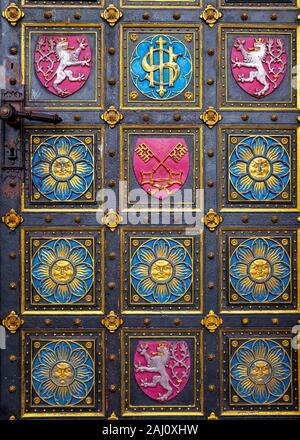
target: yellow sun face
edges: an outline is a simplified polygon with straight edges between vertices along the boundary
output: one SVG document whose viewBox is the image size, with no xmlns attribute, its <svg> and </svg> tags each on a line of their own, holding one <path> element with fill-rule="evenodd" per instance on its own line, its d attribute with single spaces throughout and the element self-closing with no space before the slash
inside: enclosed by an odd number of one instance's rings
<svg viewBox="0 0 300 440">
<path fill-rule="evenodd" d="M 74 167 L 72 162 L 69 158 L 65 157 L 59 157 L 53 162 L 52 167 L 52 172 L 54 176 L 55 177 L 59 180 L 66 180 L 70 178 L 73 175 L 74 171 Z"/>
<path fill-rule="evenodd" d="M 166 281 L 172 276 L 172 267 L 170 263 L 168 261 L 164 260 L 156 260 L 152 266 L 151 271 L 151 275 L 153 279 L 157 282 Z"/>
<path fill-rule="evenodd" d="M 253 362 L 250 369 L 250 376 L 253 381 L 254 382 L 258 384 L 264 383 L 270 378 L 271 374 L 271 368 L 269 364 L 266 361 L 262 360 L 258 360 Z"/>
<path fill-rule="evenodd" d="M 251 263 L 249 271 L 252 278 L 257 281 L 264 281 L 269 277 L 271 269 L 270 264 L 264 259 L 256 259 Z"/>
<path fill-rule="evenodd" d="M 52 276 L 55 280 L 57 283 L 67 282 L 73 277 L 74 273 L 74 269 L 72 265 L 69 261 L 65 260 L 59 260 L 54 263 L 54 264 L 52 268 Z"/>
<path fill-rule="evenodd" d="M 250 162 L 249 167 L 249 172 L 250 176 L 254 178 L 256 180 L 260 180 L 264 179 L 269 175 L 271 168 L 270 164 L 268 160 L 262 157 L 256 157 Z"/>
<path fill-rule="evenodd" d="M 59 386 L 66 386 L 70 384 L 73 381 L 74 377 L 74 371 L 71 365 L 67 362 L 58 362 L 54 367 L 52 371 L 52 379 L 54 383 Z"/>
</svg>

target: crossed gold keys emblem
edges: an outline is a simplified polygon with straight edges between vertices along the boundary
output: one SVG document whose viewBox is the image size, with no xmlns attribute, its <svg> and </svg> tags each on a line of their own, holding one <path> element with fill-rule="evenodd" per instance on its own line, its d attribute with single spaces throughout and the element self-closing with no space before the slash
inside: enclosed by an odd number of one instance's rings
<svg viewBox="0 0 300 440">
<path fill-rule="evenodd" d="M 182 185 L 182 179 L 183 171 L 174 171 L 169 168 L 166 164 L 167 159 L 170 158 L 176 163 L 179 163 L 184 156 L 188 153 L 188 148 L 179 141 L 172 150 L 162 159 L 158 157 L 148 145 L 144 141 L 135 147 L 135 152 L 141 159 L 145 163 L 149 162 L 151 159 L 155 159 L 157 162 L 156 166 L 153 167 L 151 171 L 139 170 L 141 178 L 139 183 L 142 185 L 148 184 L 152 186 L 158 190 L 165 190 L 175 184 Z M 160 175 L 155 176 L 157 172 L 160 167 L 162 166 L 167 173 L 167 177 L 159 176 Z"/>
<path fill-rule="evenodd" d="M 142 67 L 147 74 L 145 78 L 149 81 L 149 86 L 154 88 L 155 84 L 159 86 L 157 90 L 160 97 L 163 97 L 167 91 L 163 86 L 173 86 L 174 82 L 176 81 L 180 74 L 180 67 L 176 61 L 179 55 L 173 53 L 173 47 L 171 46 L 167 49 L 164 48 L 164 45 L 168 42 L 161 37 L 156 41 L 159 47 L 155 49 L 152 45 L 149 50 L 144 57 L 142 61 Z M 159 64 L 154 64 L 154 53 L 158 51 L 159 57 Z M 168 82 L 164 82 L 164 69 L 168 69 L 169 73 L 168 78 Z M 159 69 L 159 81 L 154 80 L 154 73 Z M 164 63 L 164 55 L 166 52 L 168 55 L 168 61 Z"/>
</svg>

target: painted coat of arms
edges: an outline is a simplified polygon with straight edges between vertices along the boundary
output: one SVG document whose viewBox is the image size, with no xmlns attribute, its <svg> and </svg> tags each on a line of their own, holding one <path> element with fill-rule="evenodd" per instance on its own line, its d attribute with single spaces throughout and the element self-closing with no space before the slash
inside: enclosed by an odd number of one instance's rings
<svg viewBox="0 0 300 440">
<path fill-rule="evenodd" d="M 91 49 L 87 38 L 80 36 L 40 36 L 35 46 L 34 59 L 35 72 L 39 80 L 46 89 L 53 94 L 63 98 L 71 95 L 75 93 L 84 85 L 88 78 L 91 70 L 92 58 Z"/>
<path fill-rule="evenodd" d="M 191 367 L 191 357 L 188 345 L 185 341 L 152 341 L 140 341 L 137 347 L 134 358 L 134 368 L 135 378 L 139 386 L 146 395 L 155 400 L 161 402 L 169 401 L 177 396 L 185 387 L 189 379 Z"/>
<path fill-rule="evenodd" d="M 249 94 L 257 98 L 262 98 L 274 92 L 279 86 L 283 80 L 286 73 L 287 65 L 287 55 L 285 45 L 283 39 L 279 38 L 269 38 L 239 37 L 233 44 L 231 55 L 231 67 L 233 76 L 238 85 Z"/>
<path fill-rule="evenodd" d="M 187 178 L 189 170 L 189 152 L 184 138 L 137 138 L 133 159 L 133 167 L 136 178 L 141 187 L 150 195 L 162 200 L 177 192 L 184 184 Z"/>
</svg>

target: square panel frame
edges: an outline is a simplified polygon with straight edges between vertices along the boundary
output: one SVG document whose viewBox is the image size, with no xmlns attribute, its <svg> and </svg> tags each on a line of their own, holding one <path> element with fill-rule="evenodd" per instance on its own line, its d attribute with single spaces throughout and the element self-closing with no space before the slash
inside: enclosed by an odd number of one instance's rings
<svg viewBox="0 0 300 440">
<path fill-rule="evenodd" d="M 23 227 L 21 230 L 21 313 L 24 315 L 33 315 L 37 316 L 46 315 L 56 315 L 60 316 L 65 315 L 104 315 L 105 309 L 105 287 L 104 272 L 105 268 L 104 264 L 105 248 L 105 234 L 104 227 L 87 227 L 75 229 L 71 227 Z M 46 234 L 41 238 L 50 239 L 64 237 L 75 239 L 77 238 L 84 239 L 90 239 L 90 236 L 84 236 L 84 233 L 93 232 L 95 233 L 95 238 L 99 233 L 101 251 L 100 262 L 100 269 L 102 276 L 99 281 L 98 271 L 95 271 L 94 276 L 94 280 L 92 288 L 94 289 L 95 301 L 98 299 L 100 305 L 100 309 L 92 308 L 85 310 L 83 306 L 69 305 L 69 310 L 63 310 L 63 305 L 51 306 L 55 308 L 52 308 L 45 306 L 36 310 L 27 309 L 26 293 L 28 288 L 29 290 L 30 300 L 32 296 L 31 274 L 30 276 L 30 280 L 27 280 L 26 275 L 27 254 L 28 250 L 26 242 L 26 234 L 31 232 L 35 233 Z M 94 251 L 95 259 L 97 259 L 96 247 L 94 242 Z M 37 236 L 35 237 L 30 236 L 30 244 L 33 238 L 37 239 Z M 62 231 L 65 235 L 59 235 Z M 31 263 L 29 260 L 28 262 L 29 266 Z M 56 311 L 55 307 L 59 308 Z"/>
<path fill-rule="evenodd" d="M 31 75 L 35 73 L 32 63 L 31 34 L 52 34 L 55 32 L 58 34 L 66 34 L 66 35 L 82 33 L 84 34 L 89 33 L 95 34 L 95 54 L 97 54 L 93 59 L 93 66 L 95 77 L 95 94 L 93 100 L 71 99 L 65 102 L 62 98 L 50 99 L 45 98 L 41 100 L 26 98 L 25 104 L 35 108 L 41 106 L 45 109 L 60 110 L 98 110 L 103 109 L 104 105 L 104 39 L 104 27 L 103 23 L 91 23 L 87 24 L 77 23 L 71 23 L 67 24 L 63 23 L 38 23 L 22 23 L 21 28 L 21 58 L 22 86 L 26 85 L 29 90 L 31 89 Z M 81 106 L 82 102 L 86 103 L 90 102 L 90 105 Z M 81 91 L 79 90 L 74 94 L 76 95 Z M 44 87 L 41 83 L 39 87 Z M 53 102 L 53 106 L 48 104 Z"/>
<path fill-rule="evenodd" d="M 220 330 L 220 342 L 219 346 L 220 372 L 220 408 L 221 416 L 229 417 L 232 416 L 274 416 L 299 416 L 300 412 L 300 368 L 299 370 L 300 362 L 300 350 L 296 350 L 299 352 L 295 356 L 297 360 L 296 380 L 298 385 L 297 395 L 298 405 L 298 409 L 295 411 L 283 410 L 285 411 L 273 410 L 262 410 L 257 411 L 250 408 L 250 407 L 254 405 L 248 404 L 249 410 L 224 410 L 224 393 L 231 388 L 229 383 L 224 387 L 225 379 L 223 374 L 224 352 L 224 345 L 226 334 L 231 334 L 233 339 L 235 334 L 241 335 L 243 336 L 236 336 L 236 339 L 244 339 L 246 340 L 256 338 L 263 338 L 265 333 L 267 339 L 279 339 L 279 338 L 292 340 L 295 334 L 291 333 L 291 329 L 283 328 L 278 329 L 266 328 L 252 328 L 245 331 L 245 328 L 239 328 L 237 327 L 230 330 Z M 295 376 L 291 386 L 291 388 L 294 393 L 294 388 Z M 230 360 L 229 353 L 228 351 L 227 356 L 228 368 Z M 249 333 L 249 337 L 244 336 Z M 259 405 L 262 407 L 265 405 Z M 270 406 L 269 404 L 264 406 Z M 227 403 L 228 407 L 229 403 Z"/>
<path fill-rule="evenodd" d="M 51 329 L 51 331 L 47 330 L 21 330 L 21 341 L 22 345 L 21 362 L 21 418 L 43 418 L 80 417 L 84 416 L 89 417 L 105 417 L 105 335 L 104 330 L 91 330 L 87 329 L 83 330 L 79 330 Z M 99 386 L 99 379 L 95 377 L 94 387 L 98 389 L 94 393 L 95 397 L 95 401 L 99 402 L 97 394 L 101 390 L 101 411 L 82 411 L 74 412 L 70 411 L 68 407 L 66 411 L 55 412 L 34 412 L 26 411 L 26 383 L 26 378 L 27 374 L 30 374 L 28 368 L 31 370 L 31 364 L 27 368 L 26 357 L 27 353 L 32 357 L 31 346 L 28 350 L 26 346 L 27 343 L 32 342 L 32 337 L 36 336 L 38 340 L 51 339 L 52 334 L 52 340 L 59 340 L 59 335 L 64 339 L 67 334 L 70 340 L 72 338 L 76 341 L 78 341 L 95 338 L 95 345 L 94 349 L 95 357 L 94 362 L 98 370 L 99 362 L 96 361 L 99 354 L 99 346 L 97 351 L 96 348 L 96 341 L 101 349 L 101 368 L 99 368 L 98 375 L 101 380 Z M 29 377 L 30 397 L 32 390 L 31 376 Z M 37 336 L 44 334 L 44 338 L 39 338 Z M 55 407 L 45 406 L 48 408 L 57 408 Z M 26 342 L 28 338 L 30 342 Z"/>
<path fill-rule="evenodd" d="M 218 31 L 218 48 L 219 52 L 218 59 L 218 80 L 217 99 L 219 110 L 233 110 L 282 111 L 296 111 L 300 106 L 300 75 L 297 71 L 296 80 L 295 104 L 293 104 L 293 78 L 292 74 L 293 60 L 295 56 L 295 64 L 300 64 L 300 30 L 298 25 L 280 25 L 254 24 L 242 25 L 241 24 L 220 24 Z M 243 33 L 248 35 L 260 33 L 264 35 L 276 33 L 276 30 L 283 34 L 290 34 L 291 48 L 290 61 L 290 101 L 286 102 L 278 103 L 278 101 L 262 101 L 257 99 L 256 101 L 248 101 L 244 100 L 240 101 L 232 100 L 234 101 L 227 100 L 228 90 L 228 71 L 229 67 L 227 61 L 229 60 L 227 38 L 228 33 L 239 35 Z M 293 30 L 295 33 L 295 47 L 293 46 L 292 35 Z M 223 83 L 225 88 L 225 98 L 222 97 L 223 87 Z M 223 51 L 223 31 L 225 31 L 224 42 L 224 54 Z M 248 93 L 243 91 L 246 95 Z M 273 105 L 277 103 L 279 105 Z"/>
<path fill-rule="evenodd" d="M 203 330 L 185 330 L 163 329 L 148 330 L 142 329 L 121 329 L 121 382 L 123 385 L 121 391 L 121 413 L 123 417 L 162 416 L 160 417 L 171 416 L 179 417 L 182 416 L 204 416 L 204 388 L 203 384 L 204 370 L 203 337 Z M 190 411 L 191 405 L 163 405 L 159 405 L 145 406 L 147 405 L 134 406 L 130 405 L 130 399 L 128 408 L 132 410 L 128 410 L 126 406 L 126 396 L 130 397 L 130 364 L 130 346 L 129 349 L 129 358 L 125 365 L 126 353 L 126 347 L 125 340 L 126 336 L 144 339 L 150 338 L 165 339 L 173 339 L 193 337 L 194 333 L 194 400 L 198 401 L 200 406 L 199 411 Z M 133 408 L 143 408 L 140 412 L 133 410 Z M 175 409 L 177 408 L 186 408 L 186 411 L 181 411 Z M 196 334 L 200 340 L 197 345 Z M 128 378 L 126 368 L 129 370 L 129 380 Z M 149 411 L 150 408 L 156 409 L 153 411 Z M 174 407 L 175 411 L 169 409 Z M 162 407 L 162 411 L 157 409 Z M 199 349 L 196 348 L 199 343 Z M 124 385 L 128 382 L 128 386 Z"/>
<path fill-rule="evenodd" d="M 237 233 L 235 238 L 239 238 L 241 237 L 245 239 L 249 238 L 253 232 L 265 233 L 265 235 L 261 234 L 258 236 L 269 238 L 276 238 L 272 234 L 272 229 L 264 227 L 256 228 L 250 228 L 236 227 L 226 228 L 224 227 L 220 229 L 219 242 L 219 258 L 220 270 L 219 285 L 220 285 L 219 294 L 220 314 L 234 315 L 243 314 L 272 314 L 276 315 L 280 314 L 291 315 L 300 313 L 300 277 L 298 276 L 300 265 L 300 230 L 296 228 L 277 228 L 273 231 L 281 238 L 283 238 L 279 235 L 282 231 L 282 236 L 287 235 L 286 232 L 290 231 L 295 233 L 297 243 L 296 248 L 294 251 L 297 256 L 297 259 L 294 270 L 297 276 L 295 283 L 294 289 L 296 297 L 296 308 L 288 310 L 283 309 L 258 309 L 258 303 L 253 303 L 251 309 L 243 308 L 229 310 L 224 308 L 223 299 L 223 291 L 229 294 L 230 290 L 228 287 L 230 282 L 229 275 L 226 265 L 223 268 L 223 260 L 224 256 L 223 249 L 223 239 L 224 231 L 229 232 Z M 227 280 L 223 283 L 223 274 L 224 270 L 226 273 Z M 241 306 L 248 305 L 245 301 L 244 303 L 237 303 L 237 305 L 243 304 Z M 239 237 L 238 233 L 245 233 Z M 291 274 L 292 279 L 293 274 Z"/>
</svg>

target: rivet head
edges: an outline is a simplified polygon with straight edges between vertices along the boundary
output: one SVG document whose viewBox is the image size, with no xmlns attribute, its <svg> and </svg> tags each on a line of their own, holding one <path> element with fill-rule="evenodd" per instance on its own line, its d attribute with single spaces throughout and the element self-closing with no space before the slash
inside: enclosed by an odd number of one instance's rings
<svg viewBox="0 0 300 440">
<path fill-rule="evenodd" d="M 300 222 L 300 215 L 298 218 L 297 216 L 297 221 Z"/>
<path fill-rule="evenodd" d="M 213 48 L 208 48 L 207 52 L 209 56 L 213 56 L 215 52 Z"/>
<path fill-rule="evenodd" d="M 179 20 L 181 18 L 181 14 L 180 14 L 176 12 L 176 13 L 173 14 L 173 19 L 175 20 Z"/>
<path fill-rule="evenodd" d="M 278 216 L 275 216 L 275 215 L 271 217 L 272 224 L 273 223 L 277 223 L 278 221 Z"/>
<path fill-rule="evenodd" d="M 15 355 L 10 355 L 9 358 L 10 363 L 11 362 L 15 362 L 17 360 L 17 356 Z"/>
<path fill-rule="evenodd" d="M 109 156 L 111 157 L 115 157 L 116 156 L 116 152 L 114 151 L 109 151 Z"/>
<path fill-rule="evenodd" d="M 75 319 L 74 320 L 74 325 L 79 326 L 81 326 L 81 319 L 77 318 Z"/>
<path fill-rule="evenodd" d="M 241 322 L 242 322 L 243 325 L 248 325 L 249 323 L 249 319 L 247 318 L 242 318 Z"/>
<path fill-rule="evenodd" d="M 9 183 L 10 187 L 14 188 L 14 186 L 15 188 L 17 184 L 15 180 L 11 180 Z"/>
<path fill-rule="evenodd" d="M 150 14 L 145 12 L 143 15 L 143 18 L 144 20 L 148 20 L 150 18 Z"/>
<path fill-rule="evenodd" d="M 115 289 L 116 285 L 116 283 L 114 282 L 109 282 L 108 284 L 108 288 L 112 290 L 113 289 Z"/>
<path fill-rule="evenodd" d="M 214 392 L 215 390 L 215 385 L 211 384 L 208 385 L 208 389 L 210 392 Z"/>
<path fill-rule="evenodd" d="M 108 185 L 111 189 L 112 188 L 116 185 L 116 181 L 114 179 L 110 179 L 108 183 Z"/>
<path fill-rule="evenodd" d="M 10 78 L 10 80 L 9 81 L 11 85 L 16 85 L 17 81 L 15 78 Z"/>
<path fill-rule="evenodd" d="M 215 358 L 215 354 L 211 353 L 208 355 L 208 360 L 211 361 L 213 361 Z"/>
<path fill-rule="evenodd" d="M 18 52 L 18 48 L 16 47 L 11 47 L 10 50 L 10 54 L 12 55 L 16 55 Z"/>
<path fill-rule="evenodd" d="M 15 393 L 17 388 L 16 387 L 15 385 L 11 385 L 8 387 L 8 391 L 11 393 Z"/>
<path fill-rule="evenodd" d="M 52 320 L 50 319 L 45 319 L 44 322 L 46 326 L 51 326 L 52 324 Z"/>
<path fill-rule="evenodd" d="M 272 114 L 274 115 L 271 115 L 271 120 L 274 122 L 278 120 L 278 116 L 276 114 Z"/>
<path fill-rule="evenodd" d="M 116 83 L 116 79 L 114 78 L 109 78 L 108 81 L 109 85 L 115 85 Z"/>
<path fill-rule="evenodd" d="M 214 181 L 212 179 L 208 179 L 207 183 L 208 187 L 213 187 L 214 185 Z"/>
<path fill-rule="evenodd" d="M 109 255 L 109 259 L 111 260 L 115 260 L 117 256 L 118 255 L 114 252 L 110 252 Z"/>
<path fill-rule="evenodd" d="M 117 390 L 117 386 L 115 384 L 111 384 L 109 387 L 109 391 L 112 392 L 116 392 Z"/>
<path fill-rule="evenodd" d="M 248 223 L 249 221 L 249 217 L 247 216 L 241 216 L 241 221 L 244 223 Z"/>
<path fill-rule="evenodd" d="M 74 118 L 75 121 L 80 121 L 81 119 L 81 115 L 77 114 L 75 114 L 73 118 Z"/>
<path fill-rule="evenodd" d="M 276 13 L 272 13 L 270 16 L 271 20 L 275 20 L 273 21 L 277 20 L 278 17 Z"/>
<path fill-rule="evenodd" d="M 77 223 L 77 224 L 81 222 L 81 217 L 79 216 L 75 216 L 74 218 L 74 222 Z"/>
<path fill-rule="evenodd" d="M 175 318 L 173 322 L 175 326 L 176 324 L 176 326 L 180 325 L 181 321 L 179 318 Z"/>
<path fill-rule="evenodd" d="M 207 153 L 208 157 L 214 157 L 214 151 L 212 150 L 208 150 Z"/>
<path fill-rule="evenodd" d="M 144 325 L 146 326 L 150 326 L 151 322 L 152 321 L 148 318 L 145 318 L 144 321 Z"/>
<path fill-rule="evenodd" d="M 246 13 L 242 13 L 241 15 L 241 19 L 244 21 L 248 20 L 248 14 Z"/>
<path fill-rule="evenodd" d="M 74 18 L 76 19 L 80 19 L 81 17 L 81 13 L 77 11 L 77 12 L 74 13 Z"/>
<path fill-rule="evenodd" d="M 116 50 L 115 49 L 114 47 L 110 47 L 108 50 L 108 52 L 110 55 L 114 55 Z"/>
<path fill-rule="evenodd" d="M 52 17 L 52 12 L 50 11 L 45 11 L 44 14 L 44 18 L 47 19 L 51 19 Z"/>
<path fill-rule="evenodd" d="M 181 119 L 181 115 L 179 113 L 175 113 L 173 116 L 173 119 L 176 121 L 180 121 Z"/>
<path fill-rule="evenodd" d="M 243 121 L 247 121 L 249 119 L 249 115 L 247 114 L 243 114 L 242 113 L 241 118 Z"/>
<path fill-rule="evenodd" d="M 146 123 L 147 122 L 150 120 L 150 116 L 148 114 L 144 114 L 146 115 L 143 115 L 143 119 Z"/>
<path fill-rule="evenodd" d="M 12 259 L 16 259 L 16 254 L 17 256 L 16 252 L 10 252 L 9 254 L 9 258 Z"/>
<path fill-rule="evenodd" d="M 214 252 L 210 252 L 208 253 L 208 257 L 211 261 L 215 256 Z"/>
<path fill-rule="evenodd" d="M 208 281 L 208 287 L 209 289 L 213 289 L 214 287 L 214 282 L 210 281 L 209 283 Z"/>
<path fill-rule="evenodd" d="M 10 289 L 15 290 L 17 287 L 17 283 L 15 282 L 11 282 L 9 285 L 9 287 Z"/>
<path fill-rule="evenodd" d="M 115 361 L 116 359 L 116 355 L 112 353 L 112 354 L 109 355 L 109 360 L 111 361 Z"/>
<path fill-rule="evenodd" d="M 279 323 L 279 319 L 277 318 L 272 318 L 272 323 L 273 325 L 277 325 Z"/>
<path fill-rule="evenodd" d="M 50 223 L 52 220 L 52 216 L 51 215 L 47 215 L 44 217 L 44 221 L 47 223 Z"/>
<path fill-rule="evenodd" d="M 210 85 L 214 84 L 214 79 L 213 78 L 209 78 L 207 81 L 207 84 Z"/>
</svg>

